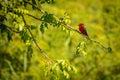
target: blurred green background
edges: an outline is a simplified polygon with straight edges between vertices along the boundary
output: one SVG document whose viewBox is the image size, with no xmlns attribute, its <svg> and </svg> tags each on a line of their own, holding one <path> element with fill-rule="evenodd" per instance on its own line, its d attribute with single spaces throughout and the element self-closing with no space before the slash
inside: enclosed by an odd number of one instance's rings
<svg viewBox="0 0 120 80">
<path fill-rule="evenodd" d="M 81 35 L 71 30 L 64 29 L 61 27 L 52 27 L 50 24 L 47 29 L 46 27 L 44 33 L 39 32 L 39 27 L 41 23 L 40 21 L 34 19 L 27 16 L 25 17 L 27 23 L 33 25 L 37 26 L 37 29 L 33 30 L 32 31 L 33 34 L 40 47 L 46 52 L 48 56 L 54 60 L 61 60 L 66 61 L 75 68 L 76 72 L 75 73 L 70 71 L 66 73 L 58 71 L 54 71 L 54 69 L 50 71 L 49 70 L 50 66 L 55 66 L 51 64 L 50 64 L 48 60 L 42 55 L 40 53 L 38 49 L 35 45 L 34 42 L 31 42 L 33 51 L 32 54 L 27 56 L 28 61 L 27 59 L 26 61 L 27 50 L 28 50 L 26 43 L 23 43 L 23 42 L 18 34 L 14 33 L 12 33 L 12 40 L 8 41 L 5 34 L 0 35 L 0 80 L 68 80 L 120 80 L 120 0 L 55 0 L 54 3 L 50 4 L 45 3 L 45 4 L 40 5 L 40 9 L 41 8 L 49 13 L 53 14 L 59 18 L 60 17 L 64 17 L 65 13 L 68 15 L 71 21 L 70 25 L 77 29 L 78 29 L 78 24 L 83 22 L 85 26 L 90 37 L 91 38 L 99 42 L 106 47 L 111 47 L 112 51 L 108 52 L 103 49 L 102 47 L 97 44 L 86 39 Z M 84 47 L 80 53 L 80 56 L 77 56 L 76 53 L 77 47 L 79 43 L 85 45 L 85 50 Z M 30 14 L 32 14 L 36 16 L 40 16 L 40 12 L 36 10 L 31 10 L 28 5 L 27 9 L 32 13 Z M 22 20 L 18 18 L 19 24 Z M 10 23 L 6 21 L 5 23 L 9 25 L 10 25 Z M 20 23 L 19 27 L 24 24 Z M 9 18 L 8 16 L 8 20 L 10 20 Z"/>
</svg>

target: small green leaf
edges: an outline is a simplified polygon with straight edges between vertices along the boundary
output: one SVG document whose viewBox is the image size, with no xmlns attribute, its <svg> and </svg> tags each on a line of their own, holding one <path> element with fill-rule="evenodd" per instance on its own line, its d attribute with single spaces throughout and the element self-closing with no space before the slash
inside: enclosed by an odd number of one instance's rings
<svg viewBox="0 0 120 80">
<path fill-rule="evenodd" d="M 108 52 L 112 52 L 112 48 L 110 47 L 108 47 Z"/>
<path fill-rule="evenodd" d="M 76 48 L 76 55 L 79 55 L 80 51 L 80 43 L 79 43 Z"/>
<path fill-rule="evenodd" d="M 28 53 L 31 55 L 33 52 L 32 46 L 30 44 L 28 47 Z"/>
<path fill-rule="evenodd" d="M 25 3 L 24 1 L 24 7 L 28 6 L 27 5 L 26 1 Z"/>
<path fill-rule="evenodd" d="M 48 24 L 46 23 L 44 24 L 47 29 L 48 29 Z"/>
<path fill-rule="evenodd" d="M 3 24 L 0 24 L 0 32 L 1 34 L 6 33 L 7 35 L 7 37 L 8 41 L 12 40 L 12 35 L 10 31 L 11 30 L 8 30 L 7 26 Z"/>
<path fill-rule="evenodd" d="M 27 32 L 28 31 L 20 31 L 20 35 L 22 40 L 23 40 L 24 44 L 28 39 L 29 41 L 30 37 Z"/>
<path fill-rule="evenodd" d="M 43 34 L 44 32 L 44 27 L 43 22 L 40 26 L 40 30 Z"/>
<path fill-rule="evenodd" d="M 61 24 L 61 22 L 57 22 L 54 26 L 58 26 L 58 28 Z"/>
<path fill-rule="evenodd" d="M 8 29 L 7 34 L 8 41 L 12 40 L 12 35 L 10 31 Z"/>
<path fill-rule="evenodd" d="M 81 55 L 81 54 L 85 56 L 86 54 L 87 56 L 86 49 L 86 43 L 85 42 L 81 42 L 77 45 L 76 50 L 76 55 Z"/>
<path fill-rule="evenodd" d="M 0 10 L 2 10 L 2 6 L 3 7 L 1 3 L 0 5 Z"/>
<path fill-rule="evenodd" d="M 33 25 L 31 25 L 30 28 L 32 29 L 36 29 L 37 27 Z"/>
<path fill-rule="evenodd" d="M 67 80 L 68 79 L 69 79 L 70 76 L 69 73 L 64 70 L 63 73 Z"/>
<path fill-rule="evenodd" d="M 71 67 L 69 66 L 67 67 L 68 71 L 71 71 Z"/>
<path fill-rule="evenodd" d="M 35 8 L 33 5 L 36 5 L 36 1 L 34 0 L 32 0 L 32 4 L 33 4 L 32 7 L 34 10 Z"/>
<path fill-rule="evenodd" d="M 48 24 L 46 22 L 42 22 L 40 26 L 40 30 L 43 34 L 44 32 L 44 28 L 47 28 L 48 30 Z"/>
<path fill-rule="evenodd" d="M 50 14 L 46 12 L 45 13 L 41 18 L 43 20 L 46 22 L 47 22 L 51 23 L 55 21 L 55 17 L 54 19 L 53 14 Z"/>
<path fill-rule="evenodd" d="M 46 2 L 44 0 L 40 0 L 41 5 L 42 4 Z"/>
</svg>

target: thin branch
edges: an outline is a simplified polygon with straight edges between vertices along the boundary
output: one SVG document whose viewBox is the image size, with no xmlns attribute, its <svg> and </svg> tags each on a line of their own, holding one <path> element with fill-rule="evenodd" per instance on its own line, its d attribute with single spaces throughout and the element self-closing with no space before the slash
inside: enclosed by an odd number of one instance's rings
<svg viewBox="0 0 120 80">
<path fill-rule="evenodd" d="M 83 35 L 83 33 L 82 35 L 80 31 L 74 28 L 70 25 L 64 23 L 60 23 L 67 28 L 68 28 L 80 34 L 87 39 L 99 45 L 104 49 L 109 49 L 104 46 L 99 42 L 94 40 L 89 37 Z M 41 20 L 41 19 L 34 16 L 30 14 L 26 14 L 29 16 L 40 21 L 42 21 L 47 22 L 43 20 Z M 52 24 L 56 24 L 54 23 L 52 22 Z"/>
<path fill-rule="evenodd" d="M 37 6 L 33 4 L 26 0 L 23 0 L 24 2 L 29 4 L 33 6 L 37 9 L 42 13 L 44 14 L 45 12 L 46 11 L 42 10 Z"/>
<path fill-rule="evenodd" d="M 99 45 L 104 49 L 109 49 L 104 46 L 99 42 L 94 40 L 89 37 L 84 35 L 79 31 L 71 26 L 67 24 L 62 23 L 64 26 L 80 34 L 87 39 Z"/>
<path fill-rule="evenodd" d="M 41 20 L 41 19 L 34 16 L 30 14 L 25 14 L 35 19 L 40 21 L 44 21 L 45 20 Z"/>
<path fill-rule="evenodd" d="M 43 54 L 47 59 L 52 61 L 53 62 L 54 62 L 51 58 L 46 55 L 46 54 L 39 46 L 33 35 L 31 31 L 27 25 L 27 24 L 23 15 L 22 14 L 22 18 L 26 28 L 27 28 L 35 44 L 39 50 L 41 54 Z"/>
<path fill-rule="evenodd" d="M 79 33 L 80 35 L 81 33 L 81 32 L 69 25 L 63 23 L 61 24 L 68 27 L 65 28 L 68 28 L 74 31 Z M 41 20 L 41 19 L 34 16 L 30 14 L 25 14 L 37 20 L 47 22 L 43 20 Z M 53 21 L 52 24 L 55 24 Z"/>
<path fill-rule="evenodd" d="M 90 38 L 83 35 L 81 36 L 83 36 L 87 39 L 101 46 L 102 48 L 107 49 L 109 48 L 107 48 L 101 44 L 101 43 Z M 64 23 L 60 23 L 63 25 L 67 28 L 68 28 L 80 34 L 81 34 L 81 32 L 69 25 Z M 45 11 L 41 9 L 37 6 L 25 0 L 23 1 L 33 6 L 39 11 L 43 14 L 45 13 Z M 44 21 L 40 19 L 35 17 L 36 16 L 34 16 L 27 14 L 27 15 L 32 17 L 38 20 L 42 21 Z M 58 21 L 59 23 L 59 18 Z M 53 22 L 53 24 L 54 24 L 54 23 Z"/>
<path fill-rule="evenodd" d="M 97 44 L 102 47 L 102 48 L 106 50 L 107 48 L 108 50 L 108 48 L 101 44 L 101 43 L 90 38 L 89 40 Z"/>
<path fill-rule="evenodd" d="M 34 4 L 33 4 L 26 0 L 23 0 L 24 2 L 29 4 L 33 6 L 39 11 L 43 14 L 45 13 L 45 11 L 41 9 L 37 6 Z M 67 28 L 72 29 L 74 31 L 79 33 L 80 35 L 81 33 L 81 32 L 71 26 L 67 24 L 62 23 L 62 25 L 67 26 Z M 32 17 L 38 20 L 42 21 L 44 20 L 41 20 L 41 19 L 29 14 L 27 14 L 27 15 Z"/>
<path fill-rule="evenodd" d="M 11 71 L 14 75 L 18 77 L 18 76 L 15 71 L 11 63 L 11 62 L 6 59 L 5 61 L 8 65 Z"/>
<path fill-rule="evenodd" d="M 91 41 L 99 45 L 104 49 L 109 49 L 104 46 L 99 42 L 94 40 L 89 37 L 82 34 L 82 36 Z M 81 34 L 81 32 L 71 26 L 67 24 L 61 23 L 65 25 L 63 26 L 66 26 L 72 30 L 80 34 Z"/>
<path fill-rule="evenodd" d="M 16 33 L 19 33 L 19 31 L 17 31 L 8 26 L 7 25 L 0 22 L 1 25 L 3 25 L 9 30 Z"/>
<path fill-rule="evenodd" d="M 62 23 L 62 25 L 64 25 L 65 27 L 70 29 L 78 33 L 81 34 L 81 32 L 71 26 L 67 24 Z M 67 26 L 67 27 L 66 26 Z"/>
<path fill-rule="evenodd" d="M 6 26 L 7 28 L 13 32 L 17 33 L 21 33 L 20 32 L 15 30 L 8 26 Z"/>
</svg>

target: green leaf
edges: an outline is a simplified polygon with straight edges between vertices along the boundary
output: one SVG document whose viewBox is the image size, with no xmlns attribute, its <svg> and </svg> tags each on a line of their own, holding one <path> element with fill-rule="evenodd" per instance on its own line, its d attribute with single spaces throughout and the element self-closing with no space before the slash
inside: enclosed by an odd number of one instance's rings
<svg viewBox="0 0 120 80">
<path fill-rule="evenodd" d="M 47 28 L 48 30 L 48 24 L 46 22 L 42 22 L 40 26 L 40 30 L 43 34 L 44 32 L 44 28 Z"/>
<path fill-rule="evenodd" d="M 7 34 L 8 41 L 12 40 L 12 35 L 10 31 L 8 29 Z"/>
<path fill-rule="evenodd" d="M 32 29 L 36 29 L 37 27 L 33 25 L 31 25 L 30 28 Z"/>
<path fill-rule="evenodd" d="M 0 22 L 4 22 L 2 21 L 7 20 L 7 18 L 3 15 L 0 14 Z"/>
<path fill-rule="evenodd" d="M 45 0 L 40 0 L 40 3 L 43 4 L 45 3 Z"/>
<path fill-rule="evenodd" d="M 80 51 L 80 43 L 79 43 L 76 48 L 76 55 L 79 55 Z"/>
<path fill-rule="evenodd" d="M 32 46 L 30 46 L 32 45 L 28 46 L 28 51 L 30 54 L 33 53 Z"/>
<path fill-rule="evenodd" d="M 8 41 L 12 40 L 12 35 L 10 31 L 7 27 L 6 25 L 0 24 L 0 30 L 1 34 L 6 33 L 7 35 L 7 37 Z"/>
<path fill-rule="evenodd" d="M 76 55 L 81 55 L 81 54 L 85 56 L 87 54 L 86 51 L 86 43 L 85 42 L 81 42 L 77 45 L 76 50 Z"/>
<path fill-rule="evenodd" d="M 108 52 L 112 53 L 110 52 L 112 52 L 112 48 L 110 47 L 108 47 Z"/>
<path fill-rule="evenodd" d="M 40 18 L 46 22 L 51 23 L 52 23 L 56 21 L 53 15 L 54 14 L 50 14 L 46 12 L 45 13 L 45 14 Z"/>
<path fill-rule="evenodd" d="M 58 26 L 58 28 L 61 24 L 61 22 L 57 22 L 54 26 Z"/>
<path fill-rule="evenodd" d="M 70 77 L 69 73 L 64 70 L 63 73 L 66 78 L 67 79 L 71 78 Z"/>
<path fill-rule="evenodd" d="M 0 5 L 0 10 L 1 10 L 3 6 L 2 5 L 1 3 Z"/>
<path fill-rule="evenodd" d="M 36 5 L 36 1 L 34 0 L 32 0 L 32 4 L 33 4 L 32 7 L 34 10 L 35 8 L 33 5 Z"/>
<path fill-rule="evenodd" d="M 28 31 L 20 31 L 20 35 L 22 40 L 23 40 L 24 44 L 28 39 L 29 41 L 30 37 L 27 32 Z"/>
<path fill-rule="evenodd" d="M 44 27 L 43 23 L 44 25 L 43 21 L 40 26 L 40 30 L 43 34 L 44 32 Z"/>
<path fill-rule="evenodd" d="M 48 24 L 46 23 L 44 23 L 44 25 L 48 30 Z"/>
</svg>

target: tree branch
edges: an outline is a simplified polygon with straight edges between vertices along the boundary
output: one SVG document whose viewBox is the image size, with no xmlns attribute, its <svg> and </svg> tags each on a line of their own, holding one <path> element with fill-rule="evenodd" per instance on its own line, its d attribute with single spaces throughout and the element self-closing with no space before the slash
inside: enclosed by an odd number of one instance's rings
<svg viewBox="0 0 120 80">
<path fill-rule="evenodd" d="M 101 44 L 101 43 L 90 38 L 89 40 L 97 44 L 103 48 L 103 49 L 107 50 L 108 48 Z"/>
<path fill-rule="evenodd" d="M 25 26 L 28 30 L 36 46 L 39 50 L 41 54 L 42 54 L 49 60 L 53 62 L 56 62 L 54 61 L 49 57 L 46 55 L 46 54 L 39 46 L 33 35 L 31 31 L 27 25 L 27 24 L 23 15 L 22 16 L 23 21 L 25 25 Z"/>
<path fill-rule="evenodd" d="M 37 9 L 42 13 L 44 14 L 45 12 L 46 11 L 42 10 L 37 6 L 33 4 L 26 0 L 23 0 L 24 2 L 29 4 L 33 6 Z"/>
<path fill-rule="evenodd" d="M 109 49 L 107 48 L 101 44 L 101 43 L 90 38 L 86 36 L 83 35 L 83 33 L 82 35 L 80 31 L 74 28 L 70 25 L 64 23 L 60 23 L 67 28 L 68 28 L 80 34 L 87 39 L 99 45 L 104 49 Z M 34 16 L 30 14 L 26 14 L 31 17 L 32 17 L 37 20 L 47 22 L 43 20 L 41 20 L 41 19 Z M 51 23 L 54 24 L 56 23 Z"/>
<path fill-rule="evenodd" d="M 17 31 L 8 26 L 7 25 L 0 22 L 0 24 L 4 26 L 9 30 L 16 33 L 19 33 L 19 31 Z"/>
<path fill-rule="evenodd" d="M 60 24 L 64 25 L 67 29 L 68 28 L 80 34 L 84 37 L 89 40 L 97 44 L 102 47 L 102 48 L 106 50 L 107 49 L 109 48 L 107 48 L 99 42 L 92 39 L 82 34 L 81 34 L 82 33 L 73 27 L 67 24 L 63 23 Z M 45 11 L 41 9 L 37 6 L 25 0 L 22 0 L 25 2 L 33 6 L 39 11 L 43 14 L 45 13 Z M 27 15 L 32 17 L 38 20 L 42 21 L 44 21 L 36 17 L 29 14 L 27 14 Z M 59 22 L 59 18 L 57 21 Z M 56 23 L 51 23 L 54 24 Z"/>
</svg>

